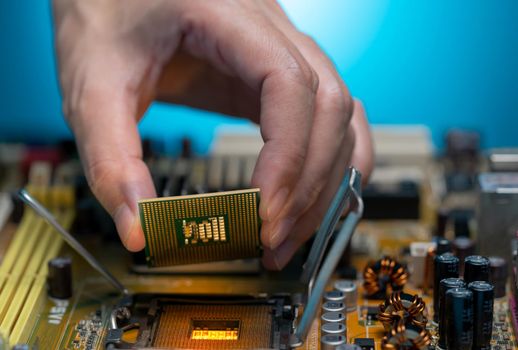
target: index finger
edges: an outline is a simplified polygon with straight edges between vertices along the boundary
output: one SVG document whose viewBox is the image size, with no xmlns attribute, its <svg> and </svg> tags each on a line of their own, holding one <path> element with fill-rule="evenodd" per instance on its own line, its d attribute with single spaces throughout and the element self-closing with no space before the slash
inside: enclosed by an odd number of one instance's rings
<svg viewBox="0 0 518 350">
<path fill-rule="evenodd" d="M 227 21 L 224 3 L 221 7 L 204 9 L 205 15 L 202 22 L 187 16 L 185 23 L 189 29 L 183 43 L 187 51 L 209 59 L 213 65 L 241 78 L 248 85 L 260 93 L 260 115 L 258 120 L 265 143 L 260 153 L 252 181 L 254 185 L 261 188 L 261 197 L 260 214 L 263 220 L 271 220 L 281 208 L 295 184 L 304 163 L 306 156 L 315 105 L 314 102 L 319 80 L 313 70 L 294 45 L 277 29 L 263 17 L 258 15 L 254 17 L 249 13 L 236 16 L 234 21 Z M 204 38 L 203 43 L 198 40 Z"/>
</svg>

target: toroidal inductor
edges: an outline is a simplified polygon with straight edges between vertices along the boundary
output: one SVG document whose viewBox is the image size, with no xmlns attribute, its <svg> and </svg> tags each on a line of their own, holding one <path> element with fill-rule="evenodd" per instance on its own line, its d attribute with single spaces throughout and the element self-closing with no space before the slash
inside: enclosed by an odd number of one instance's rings
<svg viewBox="0 0 518 350">
<path fill-rule="evenodd" d="M 410 295 L 410 294 L 398 291 L 391 294 L 384 303 L 380 304 L 380 309 L 378 315 L 378 319 L 383 325 L 387 332 L 391 331 L 395 324 L 401 320 L 406 324 L 411 324 L 421 328 L 425 328 L 427 323 L 427 318 L 425 315 L 426 305 L 422 299 L 417 295 Z"/>
<path fill-rule="evenodd" d="M 395 260 L 389 257 L 385 257 L 377 261 L 371 263 L 367 265 L 363 273 L 364 281 L 363 287 L 368 298 L 373 298 L 382 299 L 386 298 L 389 286 L 392 291 L 398 291 L 402 290 L 408 279 L 408 273 L 405 267 Z"/>
<path fill-rule="evenodd" d="M 383 338 L 381 342 L 381 350 L 397 350 L 401 349 L 414 350 L 424 350 L 428 348 L 432 340 L 431 334 L 426 329 L 410 324 L 405 325 L 402 319 L 395 324 L 393 329 L 385 336 Z"/>
</svg>

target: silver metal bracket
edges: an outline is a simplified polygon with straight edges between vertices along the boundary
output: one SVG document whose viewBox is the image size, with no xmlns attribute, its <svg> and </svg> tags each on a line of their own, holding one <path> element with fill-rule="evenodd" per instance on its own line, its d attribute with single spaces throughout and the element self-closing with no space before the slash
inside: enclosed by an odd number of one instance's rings
<svg viewBox="0 0 518 350">
<path fill-rule="evenodd" d="M 127 289 L 123 286 L 121 282 L 114 277 L 104 265 L 89 253 L 87 249 L 83 247 L 81 243 L 74 238 L 72 234 L 67 231 L 46 208 L 24 189 L 23 189 L 18 192 L 19 198 L 30 207 L 49 224 L 54 227 L 57 231 L 70 246 L 81 256 L 96 270 L 111 284 L 124 295 L 129 293 Z"/>
<path fill-rule="evenodd" d="M 363 213 L 363 202 L 361 196 L 361 173 L 351 166 L 347 172 L 317 232 L 301 277 L 301 282 L 308 285 L 307 301 L 300 320 L 289 342 L 291 347 L 298 347 L 302 346 L 317 312 L 327 284 L 344 252 Z M 341 216 L 347 208 L 348 212 L 340 229 L 335 236 L 333 244 L 324 260 L 324 254 Z"/>
</svg>

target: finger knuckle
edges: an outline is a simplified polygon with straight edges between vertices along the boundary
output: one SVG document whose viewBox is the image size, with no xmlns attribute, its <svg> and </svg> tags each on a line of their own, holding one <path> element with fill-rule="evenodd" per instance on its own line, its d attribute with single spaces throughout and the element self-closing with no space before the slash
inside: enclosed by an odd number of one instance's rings
<svg viewBox="0 0 518 350">
<path fill-rule="evenodd" d="M 302 33 L 302 32 L 300 33 L 303 41 L 311 46 L 318 48 L 320 47 L 316 41 L 313 36 L 306 34 L 308 33 Z"/>
<path fill-rule="evenodd" d="M 356 144 L 356 133 L 355 133 L 353 128 L 352 127 L 348 127 L 346 133 L 346 146 L 345 146 L 351 153 L 353 149 L 355 144 Z"/>
<path fill-rule="evenodd" d="M 292 179 L 298 177 L 303 166 L 306 156 L 304 151 L 290 148 L 289 150 L 282 146 L 277 149 L 286 149 L 283 151 L 277 151 L 267 156 L 271 171 L 281 172 L 288 178 Z"/>
<path fill-rule="evenodd" d="M 333 110 L 342 113 L 346 112 L 346 97 L 344 93 L 340 82 L 333 80 L 321 84 L 317 97 L 318 101 L 323 104 L 330 106 Z"/>
<path fill-rule="evenodd" d="M 285 166 L 286 166 L 292 169 L 294 169 L 294 171 L 298 171 L 304 163 L 306 158 L 306 154 L 302 150 L 294 149 L 289 152 L 287 152 L 281 155 L 280 162 L 282 162 L 284 167 Z"/>
<path fill-rule="evenodd" d="M 344 98 L 345 108 L 344 114 L 346 117 L 346 122 L 348 126 L 349 124 L 349 123 L 352 118 L 352 117 L 354 110 L 354 102 L 352 96 L 348 93 L 346 94 L 344 94 Z"/>
<path fill-rule="evenodd" d="M 304 186 L 300 191 L 300 202 L 303 203 L 303 210 L 305 210 L 313 205 L 318 199 L 323 189 L 324 185 L 324 180 L 318 180 L 314 182 L 309 186 Z"/>
<path fill-rule="evenodd" d="M 318 91 L 319 83 L 319 77 L 315 70 L 306 62 L 300 59 L 293 57 L 289 65 L 288 64 L 287 74 L 289 78 L 307 88 L 314 94 Z"/>
</svg>

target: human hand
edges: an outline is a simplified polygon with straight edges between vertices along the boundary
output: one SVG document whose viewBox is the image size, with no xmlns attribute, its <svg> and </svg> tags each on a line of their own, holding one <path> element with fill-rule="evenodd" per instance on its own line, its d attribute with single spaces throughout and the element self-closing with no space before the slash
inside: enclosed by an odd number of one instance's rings
<svg viewBox="0 0 518 350">
<path fill-rule="evenodd" d="M 274 269 L 283 267 L 302 243 L 306 241 L 318 226 L 349 164 L 358 167 L 367 177 L 372 167 L 372 145 L 363 108 L 359 102 L 354 102 L 331 62 L 314 41 L 296 29 L 275 1 L 180 1 L 54 0 L 55 35 L 64 113 L 75 135 L 88 182 L 93 192 L 114 219 L 123 244 L 131 251 L 141 250 L 145 244 L 136 204 L 139 199 L 156 196 L 149 171 L 143 161 L 137 123 L 151 102 L 157 99 L 247 118 L 259 124 L 265 142 L 254 171 L 252 183 L 261 189 L 260 215 L 263 221 L 261 236 L 265 249 L 263 261 L 266 267 Z"/>
</svg>

